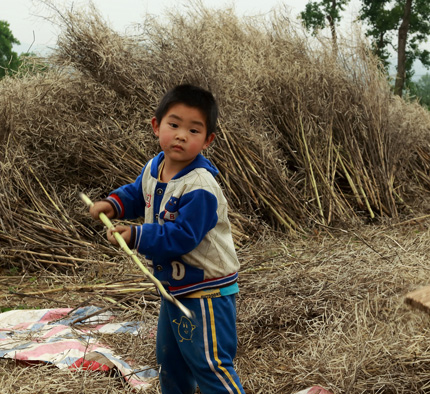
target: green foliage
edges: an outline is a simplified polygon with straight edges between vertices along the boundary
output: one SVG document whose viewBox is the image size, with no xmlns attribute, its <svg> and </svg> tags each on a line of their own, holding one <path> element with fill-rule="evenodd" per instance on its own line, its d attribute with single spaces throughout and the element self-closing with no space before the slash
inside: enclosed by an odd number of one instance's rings
<svg viewBox="0 0 430 394">
<path fill-rule="evenodd" d="M 416 82 L 414 82 L 409 85 L 409 89 L 410 95 L 415 96 L 419 100 L 420 104 L 430 109 L 430 74 L 425 74 Z"/>
<path fill-rule="evenodd" d="M 390 55 L 389 49 L 393 42 L 402 16 L 402 11 L 398 6 L 394 7 L 388 7 L 389 1 L 385 0 L 379 1 L 362 0 L 362 6 L 360 14 L 360 19 L 366 22 L 370 26 L 365 34 L 372 39 L 374 52 L 381 60 L 386 68 L 389 64 L 388 59 Z"/>
<path fill-rule="evenodd" d="M 374 52 L 382 61 L 387 69 L 389 64 L 388 60 L 390 56 L 390 49 L 398 50 L 397 43 L 398 31 L 403 18 L 405 5 L 405 0 L 381 0 L 377 1 L 371 0 L 362 0 L 362 7 L 360 11 L 360 19 L 366 22 L 369 27 L 366 33 L 368 37 L 372 38 Z M 410 83 L 413 73 L 413 65 L 416 60 L 420 60 L 424 66 L 430 66 L 430 52 L 420 48 L 420 44 L 424 43 L 430 34 L 430 2 L 427 0 L 414 0 L 412 3 L 412 9 L 409 23 L 408 40 L 406 50 L 406 81 Z"/>
<path fill-rule="evenodd" d="M 350 0 L 341 0 L 334 2 L 331 0 L 322 0 L 320 1 L 310 1 L 306 4 L 305 11 L 301 12 L 300 17 L 304 26 L 310 31 L 314 34 L 319 30 L 327 27 L 327 23 L 331 23 L 335 24 L 341 20 L 340 12 L 344 10 L 346 5 L 348 4 Z"/>
<path fill-rule="evenodd" d="M 12 50 L 13 44 L 19 44 L 19 42 L 13 35 L 10 29 L 8 22 L 0 20 L 0 79 L 6 75 L 10 74 L 11 71 L 16 71 L 20 64 L 20 60 L 18 54 Z"/>
<path fill-rule="evenodd" d="M 324 28 L 326 23 L 325 16 L 319 7 L 319 4 L 315 2 L 307 2 L 305 9 L 300 15 L 304 25 L 307 30 L 312 30 L 314 34 L 320 29 Z"/>
</svg>

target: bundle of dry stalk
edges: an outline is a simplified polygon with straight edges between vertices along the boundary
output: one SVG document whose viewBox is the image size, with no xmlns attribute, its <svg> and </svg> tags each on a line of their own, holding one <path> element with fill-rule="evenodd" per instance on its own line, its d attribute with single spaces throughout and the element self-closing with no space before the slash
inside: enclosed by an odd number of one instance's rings
<svg viewBox="0 0 430 394">
<path fill-rule="evenodd" d="M 159 151 L 149 123 L 158 99 L 169 87 L 182 82 L 196 83 L 213 91 L 220 105 L 221 113 L 216 144 L 208 153 L 221 172 L 220 179 L 231 205 L 236 238 L 238 242 L 260 223 L 287 232 L 305 232 L 313 226 L 340 223 L 346 226 L 363 220 L 407 214 L 406 202 L 428 190 L 429 172 L 428 138 L 430 133 L 430 115 L 419 106 L 393 97 L 388 84 L 363 42 L 340 48 L 337 56 L 322 41 L 317 45 L 299 33 L 283 14 L 273 14 L 269 20 L 259 19 L 241 20 L 229 11 L 210 11 L 197 4 L 187 17 L 171 13 L 168 23 L 160 24 L 149 17 L 143 22 L 141 35 L 133 38 L 117 35 L 101 18 L 94 8 L 88 13 L 67 12 L 60 14 L 63 28 L 56 51 L 49 60 L 51 70 L 5 79 L 1 85 L 2 158 L 1 163 L 2 196 L 1 200 L 2 224 L 0 245 L 11 260 L 42 261 L 35 255 L 28 256 L 28 250 L 42 253 L 48 244 L 57 264 L 63 257 L 86 256 L 88 246 L 81 238 L 88 236 L 89 221 L 84 217 L 77 198 L 78 191 L 87 192 L 91 198 L 100 198 L 115 187 L 135 179 L 145 161 Z"/>
<path fill-rule="evenodd" d="M 15 152 L 17 144 L 31 165 L 45 174 L 43 181 L 56 187 L 60 183 L 67 189 L 78 186 L 105 191 L 135 177 L 143 163 L 158 150 L 148 125 L 155 106 L 165 90 L 179 82 L 196 83 L 212 90 L 220 103 L 221 113 L 217 145 L 209 154 L 221 171 L 222 182 L 230 199 L 233 211 L 264 220 L 275 228 L 304 229 L 315 223 L 347 222 L 360 217 L 397 216 L 403 200 L 410 199 L 405 189 L 411 186 L 409 173 L 416 163 L 413 154 L 429 134 L 429 115 L 418 106 L 393 98 L 386 80 L 378 69 L 378 64 L 361 42 L 350 48 L 344 47 L 336 58 L 331 48 L 323 45 L 311 47 L 308 40 L 298 35 L 284 15 L 274 16 L 265 25 L 263 20 L 241 21 L 228 11 L 211 12 L 199 6 L 187 16 L 170 15 L 170 24 L 159 24 L 148 17 L 144 22 L 142 35 L 134 39 L 120 36 L 111 30 L 93 9 L 91 14 L 67 13 L 61 15 L 64 29 L 55 54 L 49 61 L 55 65 L 55 71 L 18 80 L 5 81 L 2 86 L 4 137 L 9 139 L 5 149 Z M 63 196 L 68 205 L 74 200 Z"/>
</svg>

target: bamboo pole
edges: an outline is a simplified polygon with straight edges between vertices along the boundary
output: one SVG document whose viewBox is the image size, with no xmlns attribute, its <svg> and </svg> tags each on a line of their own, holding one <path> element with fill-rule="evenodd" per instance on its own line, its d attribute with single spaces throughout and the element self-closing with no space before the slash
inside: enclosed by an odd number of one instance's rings
<svg viewBox="0 0 430 394">
<path fill-rule="evenodd" d="M 172 295 L 167 292 L 164 287 L 158 279 L 154 276 L 151 273 L 141 262 L 136 255 L 130 249 L 125 241 L 122 237 L 118 232 L 112 232 L 115 238 L 120 246 L 132 259 L 138 266 L 149 280 L 155 285 L 165 299 L 171 302 L 175 305 L 189 318 L 193 318 L 193 312 L 187 308 L 178 300 Z M 115 228 L 110 220 L 104 213 L 100 213 L 99 217 L 100 219 L 108 229 Z M 92 207 L 94 204 L 89 197 L 84 194 L 85 193 L 80 193 L 80 197 L 83 201 L 88 207 Z"/>
</svg>

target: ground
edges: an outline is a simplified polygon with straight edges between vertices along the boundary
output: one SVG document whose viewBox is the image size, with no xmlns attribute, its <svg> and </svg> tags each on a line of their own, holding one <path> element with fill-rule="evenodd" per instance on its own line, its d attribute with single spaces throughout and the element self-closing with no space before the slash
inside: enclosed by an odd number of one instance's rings
<svg viewBox="0 0 430 394">
<path fill-rule="evenodd" d="M 428 221 L 411 222 L 405 224 L 368 226 L 353 230 L 315 231 L 311 237 L 296 237 L 265 234 L 258 240 L 241 246 L 238 252 L 241 261 L 240 284 L 241 291 L 237 299 L 238 315 L 237 323 L 239 343 L 236 364 L 246 393 L 292 393 L 318 383 L 336 393 L 425 393 L 430 383 L 430 348 L 430 315 L 406 305 L 404 299 L 407 292 L 429 284 L 430 231 Z M 3 268 L 1 272 L 0 304 L 2 308 L 51 308 L 92 304 L 102 306 L 111 305 L 119 319 L 144 321 L 149 329 L 156 327 L 158 300 L 147 287 L 142 290 L 142 276 L 130 260 L 118 258 L 117 267 L 82 266 L 72 274 L 57 273 L 50 269 L 39 272 L 24 272 L 15 268 Z M 0 385 L 4 394 L 53 392 L 60 393 L 76 392 L 78 385 L 81 393 L 116 393 L 132 392 L 119 379 L 97 373 L 60 371 L 54 368 L 23 366 L 3 359 L 0 363 Z M 137 337 L 121 335 L 101 338 L 125 357 L 131 357 L 142 363 L 156 367 L 153 336 L 142 335 Z M 156 381 L 150 392 L 160 392 Z"/>
</svg>

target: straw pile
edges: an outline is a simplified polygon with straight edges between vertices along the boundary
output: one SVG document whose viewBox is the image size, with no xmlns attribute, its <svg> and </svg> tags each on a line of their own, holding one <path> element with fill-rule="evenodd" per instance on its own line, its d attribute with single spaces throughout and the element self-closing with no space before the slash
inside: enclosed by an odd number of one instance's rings
<svg viewBox="0 0 430 394">
<path fill-rule="evenodd" d="M 165 23 L 146 17 L 136 37 L 123 37 L 112 31 L 93 8 L 90 12 L 61 13 L 62 32 L 48 70 L 5 79 L 0 82 L 0 269 L 15 276 L 4 277 L 10 291 L 1 296 L 5 306 L 21 300 L 28 305 L 72 305 L 86 301 L 118 310 L 131 309 L 155 316 L 157 303 L 151 290 L 141 287 L 141 274 L 120 252 L 106 243 L 102 226 L 91 220 L 77 194 L 82 191 L 95 200 L 136 177 L 146 161 L 159 151 L 149 123 L 159 98 L 173 85 L 186 82 L 200 85 L 214 92 L 221 110 L 216 143 L 207 153 L 220 170 L 220 181 L 230 202 L 234 236 L 243 263 L 238 317 L 239 337 L 238 369 L 248 393 L 287 393 L 318 383 L 340 393 L 382 392 L 423 393 L 430 386 L 428 317 L 411 312 L 399 303 L 403 294 L 427 283 L 428 229 L 425 225 L 429 207 L 430 173 L 430 114 L 421 107 L 393 96 L 379 66 L 359 38 L 340 45 L 337 58 L 323 40 L 312 43 L 281 11 L 266 18 L 238 19 L 231 10 L 215 11 L 194 4 L 185 16 L 171 14 Z M 409 227 L 421 213 L 418 239 L 408 234 Z M 367 222 L 377 223 L 376 227 L 352 231 Z M 38 70 L 37 65 L 23 70 Z"/>
</svg>

